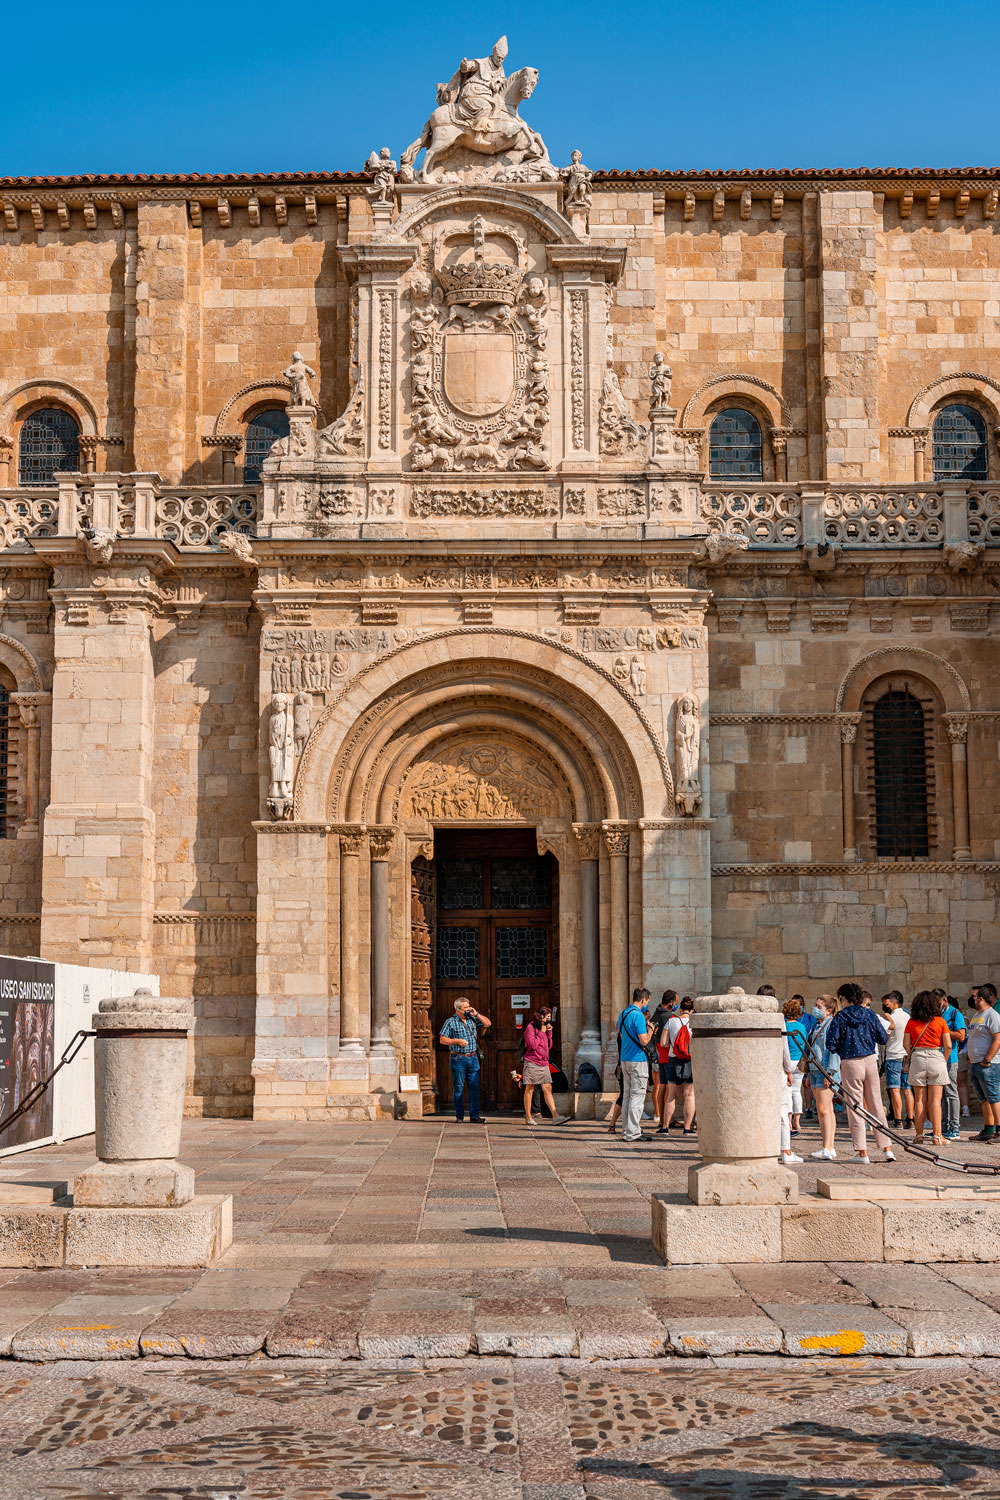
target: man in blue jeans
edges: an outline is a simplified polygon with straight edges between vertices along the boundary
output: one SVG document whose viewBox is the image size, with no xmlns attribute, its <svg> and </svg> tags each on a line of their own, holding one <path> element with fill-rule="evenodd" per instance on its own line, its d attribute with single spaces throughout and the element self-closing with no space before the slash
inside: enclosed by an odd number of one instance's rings
<svg viewBox="0 0 1000 1500">
<path fill-rule="evenodd" d="M 981 1102 L 984 1122 L 982 1132 L 970 1138 L 1000 1144 L 1000 1050 L 1000 1014 L 993 1008 L 989 994 L 981 986 L 972 991 L 971 1002 L 974 1013 L 968 1029 L 967 1051 L 972 1085 Z"/>
<path fill-rule="evenodd" d="M 440 1041 L 449 1048 L 456 1121 L 462 1123 L 464 1119 L 464 1092 L 468 1087 L 470 1123 L 484 1123 L 480 1110 L 480 1065 L 478 1047 L 480 1029 L 488 1029 L 491 1024 L 490 1020 L 476 1012 L 467 997 L 461 997 L 455 1001 L 455 1014 L 447 1019 L 441 1029 Z"/>
<path fill-rule="evenodd" d="M 952 1044 L 947 1063 L 949 1080 L 942 1091 L 942 1132 L 947 1140 L 960 1140 L 960 1104 L 957 1085 L 959 1047 L 966 1043 L 966 1019 L 953 1003 L 945 990 L 937 987 L 933 993 L 938 997 L 942 1017 L 951 1034 Z"/>
</svg>

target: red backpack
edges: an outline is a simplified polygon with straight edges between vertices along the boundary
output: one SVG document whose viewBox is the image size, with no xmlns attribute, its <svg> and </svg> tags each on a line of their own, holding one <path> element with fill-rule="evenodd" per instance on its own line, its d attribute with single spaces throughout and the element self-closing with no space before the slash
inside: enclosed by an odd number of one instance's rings
<svg viewBox="0 0 1000 1500">
<path fill-rule="evenodd" d="M 673 1044 L 674 1056 L 676 1060 L 689 1061 L 691 1057 L 690 1044 L 690 1032 L 688 1022 L 683 1020 Z"/>
</svg>

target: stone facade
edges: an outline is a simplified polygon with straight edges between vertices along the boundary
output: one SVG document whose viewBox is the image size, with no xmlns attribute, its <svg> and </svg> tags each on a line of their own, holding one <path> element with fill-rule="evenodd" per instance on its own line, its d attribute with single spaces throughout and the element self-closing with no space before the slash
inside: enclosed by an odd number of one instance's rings
<svg viewBox="0 0 1000 1500">
<path fill-rule="evenodd" d="M 10 695 L 11 821 L 0 847 L 0 936 L 5 951 L 157 971 L 165 992 L 195 998 L 190 1108 L 263 1117 L 367 1113 L 412 1070 L 431 1099 L 433 1050 L 412 922 L 416 875 L 442 830 L 526 828 L 559 865 L 555 940 L 563 1065 L 606 1065 L 611 1019 L 631 983 L 696 992 L 761 982 L 812 994 L 851 974 L 879 989 L 945 982 L 959 990 L 996 968 L 1000 830 L 997 663 L 1000 567 L 1000 355 L 996 173 L 590 173 L 579 160 L 559 170 L 517 112 L 534 69 L 502 74 L 504 109 L 456 83 L 398 166 L 385 152 L 362 173 L 237 178 L 2 180 L 0 355 L 0 676 Z M 920 858 L 878 858 L 874 833 L 873 702 L 894 683 L 921 702 L 926 728 L 928 851 Z M 68 411 L 79 426 L 79 469 L 35 489 L 17 485 L 22 428 L 33 412 Z M 934 415 L 951 400 L 985 420 L 988 474 L 934 479 Z M 749 412 L 761 432 L 760 478 L 711 479 L 709 429 L 720 410 Z M 248 422 L 287 406 L 289 428 L 252 486 L 241 483 Z"/>
</svg>

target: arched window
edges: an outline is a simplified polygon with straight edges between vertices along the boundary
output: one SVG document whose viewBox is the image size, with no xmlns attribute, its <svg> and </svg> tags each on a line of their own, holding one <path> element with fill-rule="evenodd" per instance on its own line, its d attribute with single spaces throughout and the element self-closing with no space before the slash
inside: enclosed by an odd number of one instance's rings
<svg viewBox="0 0 1000 1500">
<path fill-rule="evenodd" d="M 244 484 L 255 484 L 259 482 L 261 467 L 276 440 L 289 436 L 289 421 L 286 409 L 282 407 L 266 408 L 257 413 L 247 425 L 244 447 Z"/>
<path fill-rule="evenodd" d="M 935 479 L 982 479 L 988 477 L 988 445 L 986 421 L 976 409 L 966 404 L 951 404 L 939 411 L 933 422 L 933 474 Z"/>
<path fill-rule="evenodd" d="M 760 424 L 750 412 L 740 408 L 729 408 L 717 413 L 712 420 L 709 436 L 709 474 L 712 479 L 732 479 L 759 480 L 763 479 L 762 454 L 762 438 Z"/>
<path fill-rule="evenodd" d="M 61 471 L 74 471 L 79 469 L 79 425 L 71 414 L 59 408 L 44 408 L 33 412 L 23 421 L 20 432 L 19 457 L 19 485 L 24 486 L 49 486 L 55 482 L 55 475 Z"/>
<path fill-rule="evenodd" d="M 906 684 L 896 683 L 870 705 L 871 719 L 870 723 L 874 802 L 876 854 L 882 858 L 926 858 L 930 851 L 928 717 L 924 705 Z"/>
</svg>

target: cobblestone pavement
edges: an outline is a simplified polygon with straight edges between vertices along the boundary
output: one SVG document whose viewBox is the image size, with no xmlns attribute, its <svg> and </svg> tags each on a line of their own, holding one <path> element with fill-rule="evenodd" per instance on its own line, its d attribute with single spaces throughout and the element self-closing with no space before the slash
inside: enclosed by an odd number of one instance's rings
<svg viewBox="0 0 1000 1500">
<path fill-rule="evenodd" d="M 75 1269 L 52 1271 L 0 1270 L 0 1355 L 30 1362 L 178 1357 L 204 1361 L 252 1356 L 377 1360 L 515 1356 L 523 1358 L 666 1359 L 673 1353 L 719 1355 L 780 1353 L 822 1359 L 834 1354 L 1000 1356 L 1000 1264 L 883 1265 L 822 1263 L 666 1269 L 651 1248 L 649 1196 L 654 1190 L 682 1194 L 693 1147 L 672 1135 L 643 1146 L 625 1146 L 595 1123 L 528 1129 L 505 1119 L 484 1127 L 431 1120 L 407 1124 L 268 1124 L 216 1120 L 187 1122 L 182 1156 L 197 1169 L 199 1191 L 234 1195 L 236 1241 L 223 1260 L 209 1270 Z M 0 1175 L 25 1181 L 70 1178 L 93 1158 L 89 1139 L 5 1159 Z M 927 1165 L 910 1158 L 869 1170 L 895 1176 L 933 1176 Z M 997 1149 L 963 1142 L 956 1150 L 969 1159 L 996 1160 Z M 804 1188 L 813 1190 L 816 1164 L 798 1167 Z M 970 1255 L 996 1255 L 996 1246 L 970 1245 Z M 849 1175 L 859 1170 L 843 1163 L 821 1169 Z M 803 1155 L 816 1143 L 808 1131 L 798 1140 Z"/>
<path fill-rule="evenodd" d="M 667 1360 L 656 1363 L 493 1359 L 398 1363 L 246 1359 L 198 1364 L 164 1360 L 0 1366 L 0 1500 L 180 1500 L 445 1500 L 452 1495 L 487 1500 L 800 1500 L 847 1495 L 854 1500 L 939 1500 L 1000 1495 L 1000 1361 L 845 1359 L 833 1366 L 749 1355 L 739 1360 Z"/>
</svg>

